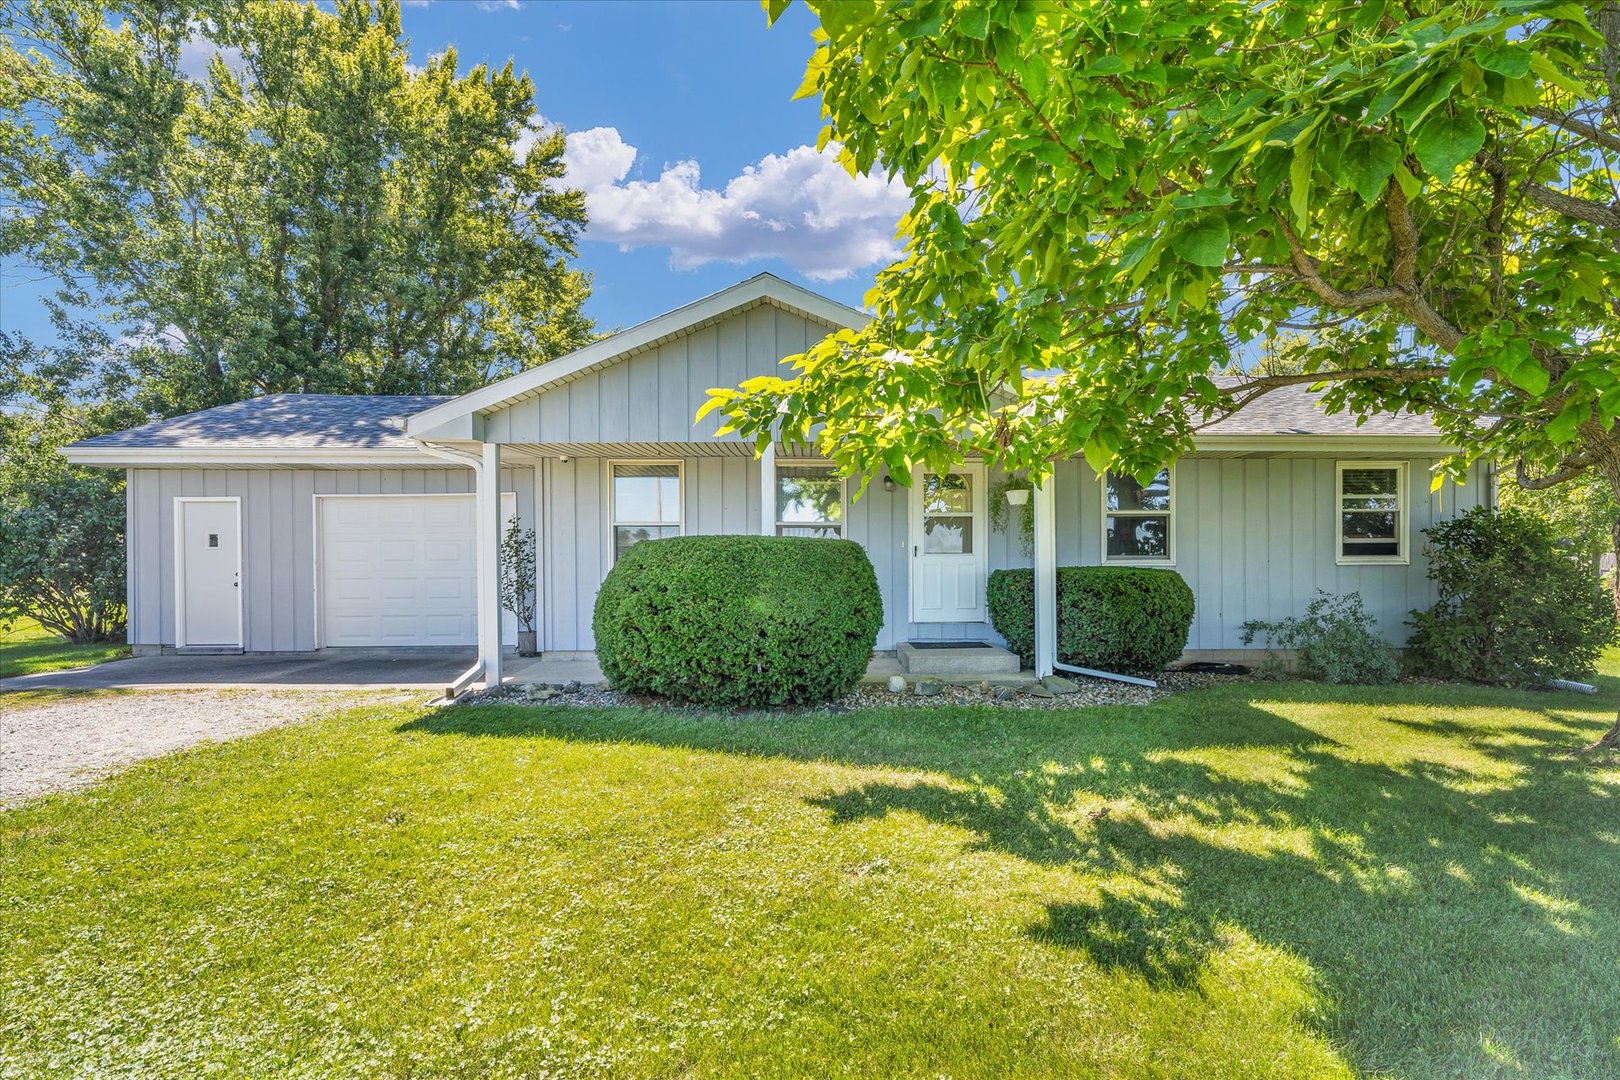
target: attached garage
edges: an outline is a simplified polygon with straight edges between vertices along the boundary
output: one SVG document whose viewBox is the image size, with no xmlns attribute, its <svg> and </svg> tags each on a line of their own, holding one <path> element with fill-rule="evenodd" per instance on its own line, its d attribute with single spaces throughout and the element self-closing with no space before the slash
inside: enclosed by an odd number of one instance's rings
<svg viewBox="0 0 1620 1080">
<path fill-rule="evenodd" d="M 318 498 L 317 525 L 318 609 L 320 645 L 328 647 L 474 646 L 477 642 L 475 498 L 468 494 L 325 496 Z M 516 513 L 514 495 L 503 495 L 505 518 Z"/>
</svg>

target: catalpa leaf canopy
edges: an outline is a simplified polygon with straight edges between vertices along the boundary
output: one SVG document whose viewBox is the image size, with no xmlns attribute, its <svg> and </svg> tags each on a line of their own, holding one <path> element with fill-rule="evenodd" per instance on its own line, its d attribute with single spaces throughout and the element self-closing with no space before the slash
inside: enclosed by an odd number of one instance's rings
<svg viewBox="0 0 1620 1080">
<path fill-rule="evenodd" d="M 1559 2 L 1353 2 L 1162 0 L 1086 4 L 809 1 L 820 23 L 800 94 L 820 96 L 826 122 L 821 137 L 852 171 L 902 178 L 913 200 L 899 227 L 905 255 L 877 276 L 867 328 L 833 334 L 796 359 L 793 374 L 715 390 L 705 409 L 722 409 L 730 431 L 813 443 L 848 472 L 897 476 L 975 456 L 1040 479 L 1054 460 L 1082 454 L 1091 465 L 1145 476 L 1192 448 L 1197 431 L 1282 385 L 1320 384 L 1328 410 L 1427 412 L 1461 452 L 1452 469 L 1484 456 L 1518 464 L 1529 485 L 1554 483 L 1595 468 L 1620 489 L 1620 334 L 1620 4 Z M 1233 381 L 1212 374 L 1278 346 L 1293 350 L 1294 370 L 1251 369 Z M 766 0 L 772 20 L 787 5 Z"/>
</svg>

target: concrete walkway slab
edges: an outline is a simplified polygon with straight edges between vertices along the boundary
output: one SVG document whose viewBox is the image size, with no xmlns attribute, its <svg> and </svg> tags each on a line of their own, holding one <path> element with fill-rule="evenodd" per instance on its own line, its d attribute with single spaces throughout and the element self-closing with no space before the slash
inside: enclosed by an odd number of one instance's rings
<svg viewBox="0 0 1620 1080">
<path fill-rule="evenodd" d="M 473 652 L 417 652 L 393 650 L 335 650 L 301 654 L 167 655 L 133 657 L 83 668 L 0 679 L 0 691 L 46 689 L 137 689 L 192 688 L 374 689 L 381 688 L 441 690 L 475 662 Z"/>
</svg>

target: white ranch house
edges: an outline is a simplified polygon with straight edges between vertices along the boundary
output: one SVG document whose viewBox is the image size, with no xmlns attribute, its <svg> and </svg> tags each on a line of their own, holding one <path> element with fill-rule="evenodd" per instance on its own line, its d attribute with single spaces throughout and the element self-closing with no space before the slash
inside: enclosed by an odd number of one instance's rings
<svg viewBox="0 0 1620 1080">
<path fill-rule="evenodd" d="M 64 449 L 71 462 L 128 470 L 129 640 L 137 654 L 168 650 L 286 652 L 349 648 L 477 647 L 484 682 L 496 681 L 517 626 L 497 605 L 497 539 L 512 517 L 538 531 L 539 646 L 547 655 L 589 653 L 593 600 L 618 551 L 630 543 L 677 534 L 749 533 L 847 536 L 867 549 L 882 587 L 885 621 L 875 647 L 884 652 L 911 641 L 1000 640 L 986 620 L 984 582 L 997 567 L 1036 566 L 1038 598 L 1051 598 L 1056 565 L 1112 563 L 1174 567 L 1197 596 L 1187 658 L 1228 658 L 1241 647 L 1241 623 L 1299 613 L 1317 591 L 1360 592 L 1392 643 L 1404 641 L 1407 612 L 1431 602 L 1420 530 L 1493 497 L 1487 466 L 1430 492 L 1431 467 L 1452 450 L 1424 416 L 1330 417 L 1304 389 L 1281 390 L 1198 436 L 1195 450 L 1144 489 L 1123 477 L 1098 478 L 1080 459 L 1062 461 L 1036 501 L 1035 553 L 1027 557 L 1014 512 L 1005 531 L 992 530 L 988 502 L 996 475 L 977 462 L 906 488 L 878 476 L 855 502 L 822 461 L 792 458 L 778 445 L 756 460 L 750 443 L 715 435 L 718 417 L 692 421 L 708 390 L 769 372 L 829 332 L 863 324 L 863 314 L 770 275 L 762 275 L 460 398 L 271 395 L 80 442 Z M 1052 671 L 1052 604 L 1042 603 L 1036 673 Z"/>
</svg>

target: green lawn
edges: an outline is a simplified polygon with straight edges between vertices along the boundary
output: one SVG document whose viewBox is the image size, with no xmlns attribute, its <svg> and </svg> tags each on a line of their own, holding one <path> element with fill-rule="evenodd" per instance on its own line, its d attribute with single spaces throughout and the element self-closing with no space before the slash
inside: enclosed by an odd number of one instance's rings
<svg viewBox="0 0 1620 1080">
<path fill-rule="evenodd" d="M 696 1075 L 1617 1077 L 1620 1060 L 1620 759 L 1565 756 L 1605 727 L 1620 681 L 1609 676 L 1601 699 L 1436 686 L 1351 690 L 1296 684 L 1231 685 L 1139 707 L 1049 713 L 951 709 L 760 718 L 513 708 L 372 708 L 150 763 L 88 791 L 0 814 L 6 871 L 0 884 L 0 1073 L 499 1076 Z"/>
<path fill-rule="evenodd" d="M 129 655 L 129 647 L 123 644 L 78 645 L 69 643 L 31 619 L 21 618 L 8 627 L 0 627 L 0 677 L 5 677 L 87 666 Z"/>
</svg>

